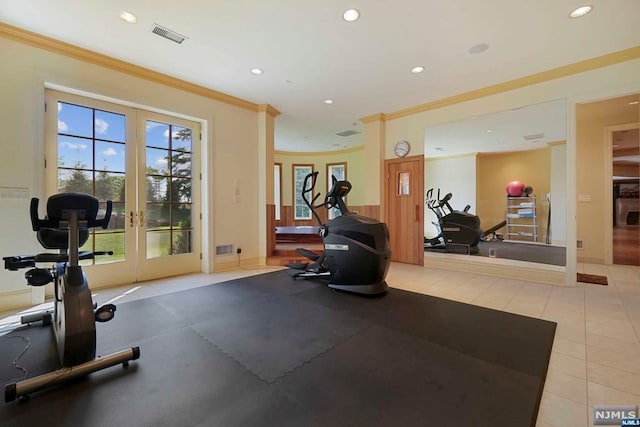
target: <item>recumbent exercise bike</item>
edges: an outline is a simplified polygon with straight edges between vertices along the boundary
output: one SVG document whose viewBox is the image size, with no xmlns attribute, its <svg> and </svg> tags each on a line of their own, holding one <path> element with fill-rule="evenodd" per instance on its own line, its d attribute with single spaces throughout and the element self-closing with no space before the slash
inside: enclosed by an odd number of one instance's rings
<svg viewBox="0 0 640 427">
<path fill-rule="evenodd" d="M 96 331 L 95 322 L 105 322 L 113 319 L 116 308 L 112 303 L 96 309 L 86 278 L 78 261 L 92 259 L 97 255 L 111 255 L 113 252 L 79 252 L 79 248 L 88 240 L 90 228 L 101 227 L 106 230 L 111 216 L 112 202 L 107 200 L 105 216 L 98 220 L 99 200 L 91 195 L 79 193 L 62 193 L 51 196 L 47 202 L 47 217 L 40 220 L 38 213 L 38 198 L 31 199 L 30 212 L 32 226 L 41 245 L 46 249 L 58 249 L 60 253 L 45 253 L 34 255 L 4 257 L 5 269 L 14 271 L 20 269 L 34 267 L 25 274 L 28 284 L 32 286 L 42 286 L 54 282 L 54 309 L 23 316 L 21 320 L 22 325 L 42 320 L 44 325 L 52 325 L 61 366 L 58 370 L 10 384 L 5 386 L 5 401 L 10 402 L 17 398 L 26 399 L 30 393 L 118 364 L 127 367 L 130 360 L 137 360 L 141 354 L 138 346 L 96 358 Z M 55 263 L 52 268 L 36 268 L 37 263 Z"/>
<path fill-rule="evenodd" d="M 332 186 L 322 203 L 314 204 L 320 195 L 320 192 L 310 199 L 315 187 L 318 174 L 317 170 L 305 177 L 301 194 L 304 201 L 320 225 L 319 233 L 323 239 L 324 253 L 320 254 L 301 248 L 296 249 L 296 252 L 308 258 L 313 263 L 297 263 L 288 265 L 292 270 L 292 278 L 323 278 L 328 280 L 330 288 L 363 294 L 374 295 L 387 293 L 388 287 L 385 278 L 389 268 L 391 253 L 389 245 L 389 232 L 386 224 L 375 219 L 366 217 L 349 211 L 344 201 L 352 186 L 348 181 L 338 180 L 332 175 Z M 316 210 L 321 207 L 329 209 L 338 208 L 341 214 L 323 225 Z"/>
</svg>

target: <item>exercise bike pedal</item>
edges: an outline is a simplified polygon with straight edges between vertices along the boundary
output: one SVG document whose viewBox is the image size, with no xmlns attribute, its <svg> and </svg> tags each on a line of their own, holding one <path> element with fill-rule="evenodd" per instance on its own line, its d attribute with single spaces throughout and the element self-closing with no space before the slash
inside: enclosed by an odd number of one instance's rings
<svg viewBox="0 0 640 427">
<path fill-rule="evenodd" d="M 49 283 L 53 282 L 54 278 L 50 271 L 47 269 L 37 268 L 33 268 L 25 273 L 25 277 L 29 285 L 38 287 L 47 285 Z"/>
<path fill-rule="evenodd" d="M 95 312 L 95 320 L 98 322 L 107 322 L 113 319 L 115 314 L 116 308 L 115 304 L 106 304 L 98 308 Z"/>
</svg>

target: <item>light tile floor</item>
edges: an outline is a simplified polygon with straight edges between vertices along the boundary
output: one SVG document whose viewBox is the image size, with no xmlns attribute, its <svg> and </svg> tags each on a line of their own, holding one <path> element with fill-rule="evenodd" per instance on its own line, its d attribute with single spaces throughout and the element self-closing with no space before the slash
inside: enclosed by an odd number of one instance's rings
<svg viewBox="0 0 640 427">
<path fill-rule="evenodd" d="M 539 413 L 537 427 L 593 426 L 593 405 L 640 405 L 640 267 L 578 264 L 578 272 L 608 276 L 609 286 L 604 286 L 579 283 L 576 287 L 565 287 L 451 271 L 441 270 L 405 264 L 393 263 L 387 277 L 388 284 L 393 287 L 528 316 L 554 321 L 558 324 L 547 377 Z M 99 305 L 109 302 L 123 302 L 277 270 L 277 267 L 255 267 L 214 274 L 194 274 L 135 284 L 117 288 L 94 290 L 94 298 Z M 0 331 L 9 329 L 19 319 L 12 313 L 4 313 L 0 318 Z"/>
</svg>

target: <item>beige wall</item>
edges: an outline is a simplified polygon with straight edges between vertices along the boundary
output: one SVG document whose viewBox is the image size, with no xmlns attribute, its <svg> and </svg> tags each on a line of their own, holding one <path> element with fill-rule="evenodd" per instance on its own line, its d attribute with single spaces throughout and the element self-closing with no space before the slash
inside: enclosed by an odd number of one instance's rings
<svg viewBox="0 0 640 427">
<path fill-rule="evenodd" d="M 615 109 L 607 107 L 607 101 L 602 101 L 577 105 L 576 109 L 577 191 L 578 196 L 577 213 L 578 217 L 577 230 L 577 239 L 583 240 L 583 249 L 578 250 L 578 260 L 586 262 L 605 263 L 605 224 L 610 224 L 605 219 L 605 204 L 612 204 L 611 200 L 607 200 L 605 171 L 607 166 L 604 162 L 605 154 L 605 127 L 630 123 L 639 122 L 638 108 Z"/>
<path fill-rule="evenodd" d="M 0 226 L 0 251 L 1 255 L 26 254 L 41 250 L 30 227 L 28 216 L 29 197 L 44 197 L 43 163 L 44 153 L 44 100 L 45 82 L 99 95 L 137 106 L 144 106 L 167 113 L 176 113 L 201 120 L 206 131 L 206 151 L 208 156 L 204 170 L 208 188 L 205 218 L 211 245 L 231 243 L 242 247 L 246 258 L 257 258 L 259 253 L 258 242 L 258 184 L 258 112 L 189 93 L 6 39 L 0 37 L 2 64 L 0 68 L 0 126 L 3 130 L 0 155 L 0 187 L 27 189 L 27 198 L 19 200 L 0 200 L 2 219 Z M 20 274 L 3 271 L 0 272 L 1 293 L 29 291 Z M 236 180 L 239 184 L 240 200 L 234 198 Z"/>
<path fill-rule="evenodd" d="M 534 189 L 532 194 L 536 196 L 537 228 L 538 242 L 545 242 L 548 205 L 543 196 L 550 191 L 551 163 L 551 149 L 546 145 L 544 148 L 533 150 L 503 153 L 482 153 L 477 156 L 477 196 L 478 204 L 477 213 L 481 220 L 483 229 L 487 229 L 500 222 L 505 220 L 506 208 L 506 187 L 509 182 L 517 180 Z M 502 233 L 507 231 L 502 229 Z"/>
<path fill-rule="evenodd" d="M 364 205 L 364 196 L 368 178 L 365 167 L 364 156 L 364 146 L 342 152 L 308 153 L 275 152 L 275 163 L 282 163 L 282 206 L 293 206 L 293 197 L 292 164 L 314 164 L 314 171 L 319 171 L 318 181 L 316 185 L 316 192 L 320 192 L 323 198 L 328 190 L 326 187 L 327 178 L 326 171 L 326 165 L 330 163 L 341 163 L 343 162 L 347 164 L 347 180 L 351 182 L 352 189 L 347 198 L 348 205 L 356 206 Z"/>
</svg>

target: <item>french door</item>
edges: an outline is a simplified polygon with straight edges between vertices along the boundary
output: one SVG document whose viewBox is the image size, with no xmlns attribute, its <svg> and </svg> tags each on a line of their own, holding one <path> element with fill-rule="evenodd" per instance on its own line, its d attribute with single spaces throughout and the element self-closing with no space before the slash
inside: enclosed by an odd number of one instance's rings
<svg viewBox="0 0 640 427">
<path fill-rule="evenodd" d="M 92 287 L 129 283 L 197 271 L 201 270 L 200 249 L 200 132 L 198 123 L 146 111 L 51 90 L 46 90 L 47 107 L 45 128 L 46 136 L 46 196 L 61 192 L 81 192 L 91 194 L 98 198 L 102 208 L 99 215 L 103 214 L 107 200 L 112 200 L 113 210 L 108 229 L 93 229 L 89 238 L 81 250 L 114 251 L 113 255 L 82 262 Z"/>
</svg>

